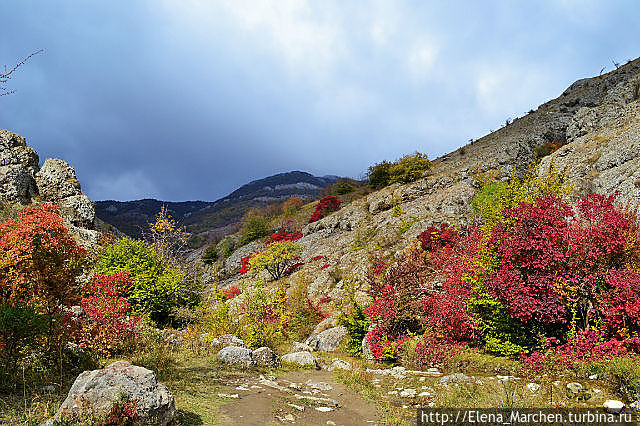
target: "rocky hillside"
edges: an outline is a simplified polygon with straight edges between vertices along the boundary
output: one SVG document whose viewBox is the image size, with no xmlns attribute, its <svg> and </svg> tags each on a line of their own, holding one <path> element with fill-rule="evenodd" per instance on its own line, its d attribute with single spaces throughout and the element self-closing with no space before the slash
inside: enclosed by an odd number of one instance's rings
<svg viewBox="0 0 640 426">
<path fill-rule="evenodd" d="M 39 157 L 35 150 L 27 145 L 24 137 L 9 131 L 0 129 L 0 202 L 6 203 L 10 205 L 25 205 L 46 202 L 58 205 L 68 227 L 83 245 L 90 247 L 96 245 L 99 237 L 99 230 L 106 227 L 96 217 L 93 204 L 86 195 L 82 193 L 80 184 L 77 179 L 74 169 L 64 161 L 59 159 L 46 159 L 42 167 L 39 166 Z"/>
<path fill-rule="evenodd" d="M 355 201 L 320 221 L 308 225 L 302 230 L 304 237 L 297 241 L 307 249 L 301 257 L 308 262 L 291 276 L 290 280 L 303 279 L 310 281 L 309 291 L 311 298 L 328 294 L 334 301 L 344 293 L 345 277 L 362 277 L 372 254 L 390 255 L 410 244 L 427 226 L 444 222 L 464 224 L 471 218 L 471 199 L 477 190 L 473 175 L 479 172 L 496 171 L 501 179 L 525 172 L 540 149 L 551 143 L 563 146 L 543 159 L 539 173 L 546 174 L 551 166 L 565 170 L 578 195 L 591 191 L 606 193 L 621 191 L 619 201 L 640 203 L 640 60 L 636 60 L 608 74 L 575 82 L 557 98 L 546 103 L 501 129 L 434 161 L 433 167 L 422 180 L 406 185 L 395 184 Z M 241 285 L 245 278 L 238 274 L 242 257 L 260 249 L 260 244 L 255 242 L 237 251 L 223 263 L 223 286 Z M 322 262 L 310 260 L 324 255 Z M 326 263 L 333 268 L 319 268 Z"/>
<path fill-rule="evenodd" d="M 244 185 L 230 194 L 214 202 L 200 201 L 172 202 L 149 199 L 122 202 L 114 201 L 99 201 L 95 203 L 97 216 L 104 221 L 113 225 L 123 232 L 134 237 L 139 237 L 142 229 L 146 228 L 163 205 L 176 220 L 194 234 L 226 234 L 250 208 L 259 207 L 295 196 L 307 201 L 317 198 L 325 187 L 337 181 L 338 177 L 334 176 L 317 177 L 305 172 L 292 171 L 253 181 Z"/>
</svg>

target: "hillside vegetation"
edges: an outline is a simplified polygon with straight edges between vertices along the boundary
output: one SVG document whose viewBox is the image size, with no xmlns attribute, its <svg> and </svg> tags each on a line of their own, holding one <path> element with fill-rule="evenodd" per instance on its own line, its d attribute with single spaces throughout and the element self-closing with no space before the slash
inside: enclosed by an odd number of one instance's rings
<svg viewBox="0 0 640 426">
<path fill-rule="evenodd" d="M 311 424 L 349 421 L 409 424 L 416 419 L 413 407 L 602 407 L 606 400 L 620 400 L 630 409 L 637 409 L 640 392 L 640 223 L 637 212 L 640 201 L 640 61 L 636 60 L 606 75 L 577 81 L 558 98 L 487 136 L 432 162 L 419 152 L 371 166 L 368 184 L 341 179 L 311 204 L 292 197 L 246 213 L 236 232 L 197 250 L 186 250 L 189 233 L 162 208 L 149 223 L 146 240 L 107 237 L 85 248 L 69 230 L 64 210 L 36 199 L 4 207 L 0 229 L 0 384 L 0 420 L 36 424 L 55 414 L 80 370 L 103 367 L 119 358 L 151 369 L 175 397 L 177 424 L 250 423 L 252 406 L 264 422 Z M 58 410 L 57 421 L 103 424 L 135 422 L 146 401 L 124 398 L 90 420 Z"/>
</svg>

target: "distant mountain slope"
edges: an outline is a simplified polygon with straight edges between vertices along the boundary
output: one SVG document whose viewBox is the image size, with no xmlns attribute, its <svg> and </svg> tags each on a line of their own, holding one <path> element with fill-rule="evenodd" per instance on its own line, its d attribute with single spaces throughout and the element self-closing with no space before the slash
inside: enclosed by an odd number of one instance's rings
<svg viewBox="0 0 640 426">
<path fill-rule="evenodd" d="M 338 180 L 337 176 L 316 177 L 301 170 L 278 174 L 254 181 L 244 185 L 218 201 L 196 201 L 172 202 L 150 199 L 120 202 L 111 200 L 95 202 L 96 213 L 99 218 L 131 236 L 140 237 L 142 232 L 164 204 L 172 217 L 194 234 L 226 233 L 229 226 L 235 225 L 244 214 L 251 208 L 264 206 L 274 202 L 296 196 L 304 200 L 312 200 L 321 194 L 322 189 Z"/>
</svg>

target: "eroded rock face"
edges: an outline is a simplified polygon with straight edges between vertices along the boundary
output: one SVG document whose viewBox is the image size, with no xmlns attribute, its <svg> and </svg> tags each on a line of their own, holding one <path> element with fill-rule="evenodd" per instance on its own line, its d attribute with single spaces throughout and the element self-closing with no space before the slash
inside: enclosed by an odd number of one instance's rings
<svg viewBox="0 0 640 426">
<path fill-rule="evenodd" d="M 26 145 L 25 139 L 21 136 L 15 133 L 5 130 L 0 130 L 0 200 L 6 201 L 12 203 L 26 204 L 30 202 L 32 198 L 39 194 L 34 177 L 39 168 L 39 159 L 36 151 Z"/>
<path fill-rule="evenodd" d="M 86 371 L 79 375 L 72 386 L 67 397 L 54 417 L 44 424 L 52 425 L 64 418 L 74 418 L 80 420 L 93 417 L 98 418 L 106 416 L 113 406 L 114 402 L 120 401 L 123 396 L 136 401 L 136 413 L 140 422 L 149 424 L 166 425 L 174 419 L 176 412 L 173 396 L 164 385 L 158 383 L 154 372 L 142 367 L 132 365 L 125 361 L 118 361 L 101 370 Z"/>
<path fill-rule="evenodd" d="M 93 226 L 95 219 L 95 212 L 93 204 L 81 191 L 81 187 L 76 177 L 75 171 L 69 164 L 62 160 L 58 159 L 46 159 L 42 168 L 36 173 L 35 178 L 42 200 L 59 205 L 63 216 L 75 226 L 88 228 Z"/>
</svg>

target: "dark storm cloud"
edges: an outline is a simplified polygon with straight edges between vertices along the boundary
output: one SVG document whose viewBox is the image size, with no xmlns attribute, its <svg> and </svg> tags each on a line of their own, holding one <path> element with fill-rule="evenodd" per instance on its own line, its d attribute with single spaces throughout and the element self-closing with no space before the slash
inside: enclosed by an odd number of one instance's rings
<svg viewBox="0 0 640 426">
<path fill-rule="evenodd" d="M 0 63 L 12 63 L 37 48 L 46 50 L 23 67 L 10 83 L 16 94 L 0 98 L 0 126 L 21 133 L 44 157 L 61 157 L 75 166 L 86 193 L 93 199 L 130 199 L 148 197 L 172 200 L 216 199 L 252 179 L 292 169 L 306 170 L 316 174 L 359 175 L 369 164 L 417 150 L 435 157 L 480 136 L 558 94 L 574 80 L 596 74 L 613 59 L 622 62 L 637 56 L 638 7 L 632 2 L 478 2 L 437 4 L 383 1 L 364 2 L 258 1 L 203 1 L 191 0 L 86 2 L 80 1 L 33 2 L 4 0 L 0 46 Z"/>
</svg>

